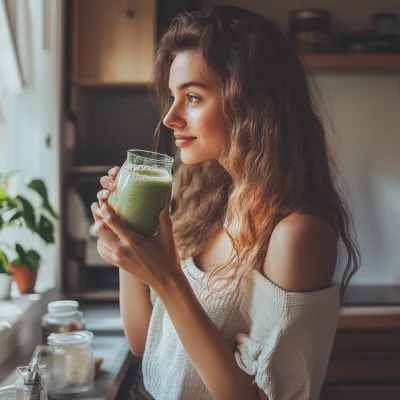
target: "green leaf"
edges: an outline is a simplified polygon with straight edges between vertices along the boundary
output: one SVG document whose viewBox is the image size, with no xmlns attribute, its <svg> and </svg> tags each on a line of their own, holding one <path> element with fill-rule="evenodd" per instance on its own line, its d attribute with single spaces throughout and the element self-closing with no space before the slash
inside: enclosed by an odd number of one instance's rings
<svg viewBox="0 0 400 400">
<path fill-rule="evenodd" d="M 27 262 L 28 262 L 27 266 L 31 271 L 35 271 L 39 270 L 40 266 L 41 258 L 39 254 L 34 250 L 29 250 L 26 254 Z"/>
<path fill-rule="evenodd" d="M 0 250 L 0 273 L 8 273 L 10 265 L 8 259 L 6 255 L 3 251 Z"/>
<path fill-rule="evenodd" d="M 9 226 L 21 226 L 23 221 L 22 218 L 22 212 L 17 208 L 21 208 L 21 206 L 18 207 L 2 209 L 0 207 L 0 230 L 7 228 Z M 4 214 L 6 214 L 8 218 L 4 218 Z M 11 218 L 10 216 L 11 213 Z"/>
<path fill-rule="evenodd" d="M 42 239 L 48 244 L 54 243 L 54 227 L 51 221 L 43 215 L 41 215 L 37 229 L 37 232 Z"/>
<path fill-rule="evenodd" d="M 25 251 L 21 245 L 17 244 L 16 245 L 16 251 L 18 255 L 18 257 L 14 260 L 12 261 L 13 265 L 25 265 L 28 269 L 32 271 L 36 271 L 40 268 L 41 258 L 39 254 L 34 250 L 30 250 L 26 252 Z"/>
<path fill-rule="evenodd" d="M 19 257 L 20 264 L 24 264 L 25 265 L 27 260 L 26 259 L 26 253 L 22 246 L 18 244 L 16 244 L 15 248 L 17 253 Z M 14 265 L 14 261 L 15 261 L 14 259 L 13 263 Z"/>
<path fill-rule="evenodd" d="M 22 205 L 22 217 L 24 220 L 27 226 L 32 232 L 36 232 L 36 225 L 35 212 L 33 207 L 30 202 L 21 196 L 17 196 L 17 198 L 20 202 Z"/>
<path fill-rule="evenodd" d="M 9 220 L 8 222 L 13 222 L 11 221 L 17 220 L 23 217 L 24 215 L 22 211 L 18 210 Z"/>
<path fill-rule="evenodd" d="M 2 201 L 9 198 L 9 194 L 8 196 L 7 192 L 5 188 L 0 188 L 0 201 Z"/>
<path fill-rule="evenodd" d="M 51 206 L 48 199 L 48 194 L 46 186 L 43 180 L 39 179 L 34 179 L 29 183 L 28 187 L 33 190 L 37 192 L 43 200 L 42 207 L 46 210 L 56 219 L 58 219 L 58 216 Z"/>
<path fill-rule="evenodd" d="M 17 203 L 16 199 L 9 197 L 4 197 L 0 199 L 0 212 L 8 211 L 9 210 L 18 206 L 18 201 Z"/>
</svg>

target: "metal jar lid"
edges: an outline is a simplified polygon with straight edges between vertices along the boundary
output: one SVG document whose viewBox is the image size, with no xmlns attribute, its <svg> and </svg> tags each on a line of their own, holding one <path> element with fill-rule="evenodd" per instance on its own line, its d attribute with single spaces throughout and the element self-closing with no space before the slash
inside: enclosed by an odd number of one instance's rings
<svg viewBox="0 0 400 400">
<path fill-rule="evenodd" d="M 77 301 L 67 300 L 61 300 L 63 301 L 58 301 L 50 302 L 47 307 L 48 308 L 48 312 L 52 315 L 63 316 L 68 316 L 75 315 L 79 310 L 79 304 Z"/>
</svg>

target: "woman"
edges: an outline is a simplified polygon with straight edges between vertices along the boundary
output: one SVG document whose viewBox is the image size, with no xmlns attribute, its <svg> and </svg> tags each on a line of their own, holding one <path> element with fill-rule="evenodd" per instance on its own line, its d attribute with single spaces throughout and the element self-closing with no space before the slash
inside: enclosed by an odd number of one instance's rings
<svg viewBox="0 0 400 400">
<path fill-rule="evenodd" d="M 359 253 L 351 232 L 351 215 L 334 186 L 334 164 L 328 154 L 323 126 L 312 104 L 303 66 L 284 38 L 273 24 L 256 14 L 234 7 L 220 6 L 207 13 L 186 13 L 176 17 L 159 44 L 155 66 L 154 86 L 161 102 L 163 123 L 174 131 L 182 162 L 174 176 L 174 198 L 171 219 L 167 210 L 161 213 L 159 234 L 149 239 L 131 232 L 106 202 L 119 168 L 100 180 L 104 189 L 92 207 L 98 238 L 98 252 L 104 260 L 120 268 L 120 305 L 126 336 L 133 354 L 143 357 L 143 376 L 145 388 L 156 400 L 197 399 L 265 399 L 274 400 L 297 399 L 317 399 L 323 383 L 335 332 L 340 306 L 339 299 L 359 264 Z M 340 238 L 348 251 L 348 260 L 340 287 L 332 284 Z"/>
</svg>

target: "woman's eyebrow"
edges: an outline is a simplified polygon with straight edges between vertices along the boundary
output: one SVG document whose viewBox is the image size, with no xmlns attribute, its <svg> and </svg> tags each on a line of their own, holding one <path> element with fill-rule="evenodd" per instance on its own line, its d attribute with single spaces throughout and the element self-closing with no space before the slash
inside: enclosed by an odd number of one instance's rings
<svg viewBox="0 0 400 400">
<path fill-rule="evenodd" d="M 190 87 L 198 87 L 207 90 L 211 90 L 211 88 L 207 85 L 203 83 L 196 81 L 188 81 L 190 82 L 183 83 L 178 86 L 178 91 L 181 91 Z M 169 87 L 169 90 L 172 94 L 172 91 Z"/>
</svg>

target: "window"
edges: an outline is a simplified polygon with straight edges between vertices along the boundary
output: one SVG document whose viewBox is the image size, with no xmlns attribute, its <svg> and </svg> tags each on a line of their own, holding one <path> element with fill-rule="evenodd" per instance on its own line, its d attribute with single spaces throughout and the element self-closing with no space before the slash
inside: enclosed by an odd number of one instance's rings
<svg viewBox="0 0 400 400">
<path fill-rule="evenodd" d="M 60 163 L 60 152 L 58 146 L 60 125 L 61 99 L 61 78 L 62 52 L 61 46 L 63 11 L 63 2 L 50 2 L 54 5 L 51 29 L 44 26 L 43 17 L 44 7 L 34 7 L 29 1 L 8 2 L 0 0 L 0 155 L 0 172 L 19 171 L 28 178 L 40 178 L 46 183 L 51 203 L 59 213 L 60 185 L 59 173 Z M 26 250 L 31 249 L 37 250 L 45 261 L 41 266 L 36 287 L 37 293 L 15 298 L 11 300 L 0 300 L 0 365 L 14 351 L 16 345 L 24 346 L 24 339 L 18 338 L 22 331 L 35 331 L 37 324 L 48 302 L 57 299 L 57 290 L 61 268 L 58 244 L 46 246 L 41 239 L 34 240 L 30 232 L 25 233 L 18 229 L 10 228 L 6 235 L 1 235 L 1 240 L 7 241 L 7 244 L 21 243 Z M 54 137 L 54 145 L 51 149 L 46 144 L 46 138 L 49 134 Z M 59 242 L 60 234 L 56 228 L 56 242 Z M 50 35 L 45 45 L 43 41 L 46 33 Z M 23 23 L 25 19 L 29 19 L 29 23 Z M 20 348 L 21 353 L 27 349 Z M 33 204 L 37 199 L 31 199 Z"/>
</svg>

